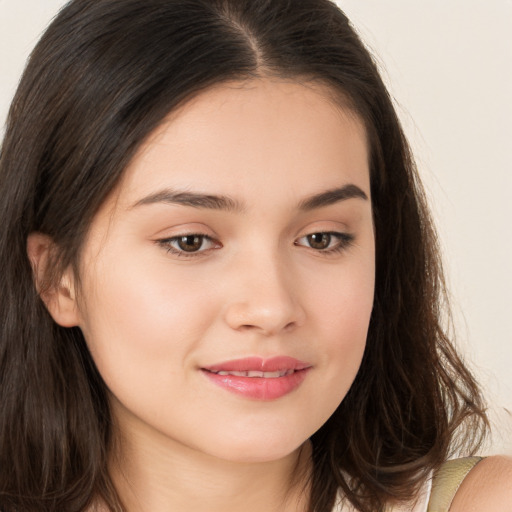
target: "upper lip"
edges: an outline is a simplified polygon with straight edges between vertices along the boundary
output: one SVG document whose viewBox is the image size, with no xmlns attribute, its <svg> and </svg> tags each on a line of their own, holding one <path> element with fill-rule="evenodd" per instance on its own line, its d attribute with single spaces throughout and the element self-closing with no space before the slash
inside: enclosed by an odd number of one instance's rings
<svg viewBox="0 0 512 512">
<path fill-rule="evenodd" d="M 245 372 L 252 371 L 271 372 L 293 370 L 302 370 L 313 366 L 309 363 L 287 356 L 278 356 L 273 358 L 254 357 L 250 357 L 226 361 L 209 366 L 204 367 L 201 369 L 213 372 L 228 371 Z"/>
</svg>

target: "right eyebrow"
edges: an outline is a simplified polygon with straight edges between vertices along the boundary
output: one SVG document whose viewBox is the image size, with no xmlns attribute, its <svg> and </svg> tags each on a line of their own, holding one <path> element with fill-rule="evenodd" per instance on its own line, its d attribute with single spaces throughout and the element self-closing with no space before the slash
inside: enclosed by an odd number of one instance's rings
<svg viewBox="0 0 512 512">
<path fill-rule="evenodd" d="M 169 189 L 165 189 L 144 197 L 131 206 L 131 208 L 137 207 L 143 205 L 148 205 L 157 203 L 174 204 L 182 205 L 197 208 L 240 212 L 244 210 L 244 206 L 238 201 L 228 196 L 220 195 L 214 195 L 173 190 Z"/>
<path fill-rule="evenodd" d="M 357 198 L 368 200 L 367 194 L 359 187 L 353 184 L 347 184 L 347 185 L 337 188 L 325 191 L 307 198 L 300 203 L 300 210 L 307 211 L 331 205 L 348 199 Z"/>
</svg>

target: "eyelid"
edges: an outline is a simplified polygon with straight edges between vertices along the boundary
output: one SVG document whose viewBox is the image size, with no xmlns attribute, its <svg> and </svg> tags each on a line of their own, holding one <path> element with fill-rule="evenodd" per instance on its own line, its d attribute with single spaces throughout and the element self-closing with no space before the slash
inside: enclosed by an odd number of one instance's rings
<svg viewBox="0 0 512 512">
<path fill-rule="evenodd" d="M 210 251 L 218 249 L 223 247 L 222 243 L 212 236 L 196 230 L 184 230 L 183 232 L 157 239 L 154 241 L 169 253 L 180 258 L 188 258 L 199 257 L 207 255 Z M 342 252 L 350 247 L 355 239 L 353 234 L 341 231 L 316 229 L 312 229 L 305 234 L 295 239 L 293 243 L 295 246 L 302 247 L 317 254 L 325 256 L 331 255 Z M 180 240 L 188 237 L 197 237 L 201 238 L 201 246 L 196 250 L 188 251 L 176 246 Z M 312 247 L 308 238 L 316 235 L 329 236 L 328 246 L 326 248 Z M 209 247 L 202 247 L 206 244 Z"/>
<path fill-rule="evenodd" d="M 201 257 L 213 250 L 221 248 L 222 244 L 211 236 L 200 232 L 184 232 L 179 234 L 159 239 L 154 241 L 159 245 L 167 252 L 175 256 L 183 258 Z M 204 241 L 209 242 L 212 246 L 207 248 L 188 252 L 173 246 L 172 243 L 177 243 L 180 239 L 188 237 L 195 237 L 200 237 Z"/>
<path fill-rule="evenodd" d="M 320 255 L 330 255 L 340 253 L 349 248 L 353 244 L 355 237 L 353 234 L 345 232 L 331 231 L 314 230 L 296 239 L 294 245 L 309 249 Z M 327 235 L 339 241 L 333 246 L 322 249 L 315 248 L 307 245 L 307 241 L 305 244 L 300 244 L 299 241 L 314 235 Z"/>
</svg>

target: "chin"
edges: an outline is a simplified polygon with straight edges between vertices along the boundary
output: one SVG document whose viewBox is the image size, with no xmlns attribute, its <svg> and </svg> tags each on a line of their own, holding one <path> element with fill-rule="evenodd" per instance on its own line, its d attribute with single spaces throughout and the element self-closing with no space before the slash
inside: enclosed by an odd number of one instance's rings
<svg viewBox="0 0 512 512">
<path fill-rule="evenodd" d="M 273 436 L 266 433 L 260 433 L 260 435 L 250 436 L 246 438 L 239 438 L 231 437 L 215 444 L 215 448 L 209 451 L 214 457 L 236 463 L 267 463 L 284 459 L 290 456 L 308 441 L 308 438 L 299 437 L 291 438 L 290 433 L 285 431 Z"/>
</svg>

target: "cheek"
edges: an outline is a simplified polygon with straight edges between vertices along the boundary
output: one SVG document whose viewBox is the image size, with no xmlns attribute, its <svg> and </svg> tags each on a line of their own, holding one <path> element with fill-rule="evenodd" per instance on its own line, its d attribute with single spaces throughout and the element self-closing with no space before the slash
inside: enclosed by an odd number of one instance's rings
<svg viewBox="0 0 512 512">
<path fill-rule="evenodd" d="M 333 270 L 327 269 L 325 275 L 317 274 L 315 279 L 310 279 L 307 284 L 309 291 L 308 307 L 312 310 L 317 323 L 317 328 L 328 333 L 327 337 L 333 340 L 334 346 L 342 346 L 341 339 L 348 343 L 361 343 L 361 339 L 365 340 L 374 299 L 375 272 L 373 251 L 368 250 L 355 257 L 350 258 L 346 265 L 340 265 Z M 337 338 L 341 343 L 336 343 Z"/>
<path fill-rule="evenodd" d="M 177 273 L 171 276 L 165 261 L 157 260 L 146 266 L 127 257 L 115 260 L 107 257 L 94 270 L 94 277 L 89 280 L 95 285 L 86 291 L 87 303 L 84 312 L 82 329 L 92 355 L 106 382 L 118 372 L 122 372 L 119 378 L 127 379 L 131 375 L 140 375 L 146 372 L 155 376 L 161 371 L 163 376 L 170 371 L 169 365 L 174 361 L 181 365 L 199 342 L 209 322 L 215 314 L 215 304 L 204 288 L 204 283 L 197 279 L 191 279 Z"/>
<path fill-rule="evenodd" d="M 319 352 L 322 356 L 322 364 L 326 369 L 324 376 L 327 388 L 332 390 L 332 400 L 335 406 L 343 399 L 358 371 L 365 349 L 369 323 L 373 306 L 374 292 L 374 275 L 373 258 L 366 263 L 349 269 L 329 282 L 336 283 L 322 289 L 318 288 L 313 296 L 316 320 L 314 329 L 318 334 Z"/>
</svg>

